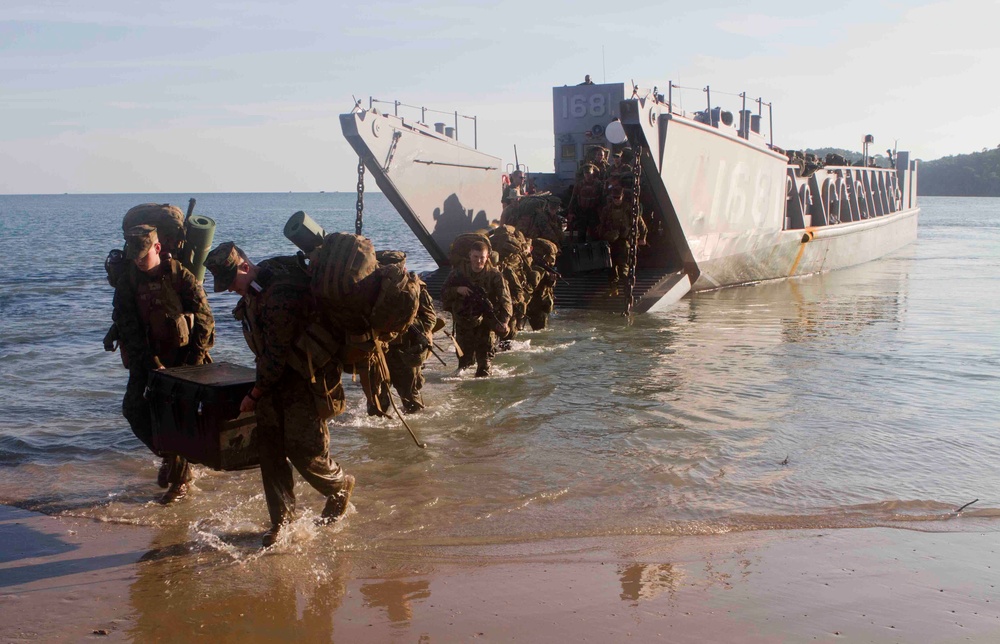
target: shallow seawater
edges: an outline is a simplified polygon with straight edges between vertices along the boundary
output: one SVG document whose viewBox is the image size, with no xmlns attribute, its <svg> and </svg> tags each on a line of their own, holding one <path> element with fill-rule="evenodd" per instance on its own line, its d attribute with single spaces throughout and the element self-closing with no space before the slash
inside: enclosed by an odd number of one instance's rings
<svg viewBox="0 0 1000 644">
<path fill-rule="evenodd" d="M 427 450 L 418 449 L 398 420 L 368 418 L 359 386 L 348 382 L 349 409 L 330 424 L 332 452 L 358 482 L 348 518 L 333 528 L 317 528 L 312 521 L 323 505 L 319 495 L 299 481 L 300 518 L 274 551 L 308 555 L 303 566 L 316 572 L 315 584 L 334 583 L 332 551 L 404 555 L 409 566 L 434 557 L 435 547 L 489 546 L 501 556 L 508 545 L 616 535 L 695 535 L 750 530 L 888 525 L 930 530 L 997 530 L 1000 500 L 990 495 L 1000 487 L 997 389 L 1000 375 L 1000 200 L 924 198 L 918 242 L 874 263 L 818 276 L 713 292 L 685 299 L 669 311 L 633 318 L 585 312 L 558 312 L 547 331 L 526 333 L 500 357 L 489 380 L 458 372 L 446 337 L 437 338 L 448 366 L 427 362 L 426 410 L 407 419 Z M 254 566 L 267 517 L 257 471 L 217 472 L 199 467 L 195 495 L 166 509 L 156 504 L 156 460 L 131 434 L 119 410 L 126 377 L 116 355 L 102 351 L 112 295 L 101 264 L 109 249 L 120 245 L 120 219 L 126 208 L 146 200 L 186 204 L 187 195 L 0 196 L 0 503 L 47 513 L 155 527 L 206 559 L 204 565 Z M 280 234 L 287 215 L 302 208 L 328 229 L 353 230 L 354 194 L 198 195 L 198 212 L 217 220 L 216 242 L 234 239 L 255 259 L 293 250 Z M 415 270 L 432 269 L 431 260 L 381 195 L 367 194 L 366 231 L 380 247 L 403 248 Z M 253 364 L 230 311 L 236 302 L 232 294 L 209 294 L 218 325 L 215 361 Z M 171 552 L 152 552 L 168 577 Z M 976 498 L 981 500 L 957 516 L 951 511 Z"/>
</svg>

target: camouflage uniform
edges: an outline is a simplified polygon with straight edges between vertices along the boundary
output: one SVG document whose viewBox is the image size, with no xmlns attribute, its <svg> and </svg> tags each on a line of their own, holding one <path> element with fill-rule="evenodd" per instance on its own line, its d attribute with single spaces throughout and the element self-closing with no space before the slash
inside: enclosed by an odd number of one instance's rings
<svg viewBox="0 0 1000 644">
<path fill-rule="evenodd" d="M 554 290 L 556 282 L 556 276 L 545 268 L 555 270 L 555 262 L 558 255 L 558 247 L 546 240 L 535 240 L 532 249 L 532 276 L 534 284 L 533 293 L 526 308 L 526 314 L 527 320 L 533 330 L 538 330 L 546 328 L 549 315 L 554 309 Z"/>
<path fill-rule="evenodd" d="M 291 520 L 295 509 L 295 500 L 292 464 L 312 487 L 330 500 L 345 487 L 345 473 L 329 454 L 329 436 L 326 420 L 318 413 L 316 399 L 308 381 L 288 363 L 294 343 L 311 317 L 309 284 L 291 275 L 281 257 L 260 262 L 258 276 L 234 310 L 234 317 L 241 321 L 245 338 L 255 356 L 256 370 L 255 390 L 262 391 L 255 408 L 262 482 L 272 528 L 277 528 Z M 210 253 L 204 265 L 215 275 L 215 291 L 227 290 L 241 260 L 233 244 L 227 241 Z"/>
<path fill-rule="evenodd" d="M 578 181 L 574 184 L 572 194 L 568 208 L 572 222 L 572 226 L 577 234 L 577 239 L 582 242 L 587 240 L 599 222 L 600 213 L 604 203 L 604 186 L 596 166 L 592 164 L 586 164 Z"/>
<path fill-rule="evenodd" d="M 609 280 L 612 295 L 616 294 L 619 281 L 628 276 L 628 261 L 630 249 L 630 240 L 632 225 L 632 198 L 634 194 L 632 190 L 624 190 L 622 199 L 620 203 L 616 203 L 614 198 L 610 199 L 603 210 L 601 216 L 601 222 L 599 231 L 603 239 L 609 242 L 610 246 L 612 265 Z M 647 226 L 642 216 L 641 207 L 637 221 L 638 227 L 637 242 L 640 246 L 645 242 L 647 231 Z M 623 182 L 633 181 L 629 176 L 623 178 Z"/>
<path fill-rule="evenodd" d="M 505 210 L 501 219 L 502 224 L 511 225 L 520 232 L 528 239 L 542 238 L 551 241 L 557 245 L 561 244 L 564 237 L 562 222 L 558 214 L 558 209 L 562 201 L 556 196 L 541 196 L 525 197 L 512 207 Z"/>
<path fill-rule="evenodd" d="M 411 273 L 414 278 L 418 280 L 420 288 L 420 298 L 416 319 L 409 329 L 390 342 L 386 354 L 386 360 L 391 382 L 401 399 L 404 412 L 412 413 L 425 408 L 420 391 L 424 383 L 423 364 L 431 350 L 426 345 L 431 341 L 431 336 L 437 317 L 431 297 L 424 282 Z M 417 338 L 414 334 L 423 334 L 424 338 Z"/>
<path fill-rule="evenodd" d="M 477 367 L 476 377 L 489 376 L 491 363 L 496 351 L 497 336 L 492 326 L 496 322 L 506 326 L 513 312 L 509 291 L 500 272 L 489 264 L 479 273 L 474 273 L 467 262 L 453 267 L 443 286 L 442 297 L 445 310 L 453 313 L 455 339 L 464 354 L 459 360 L 459 368 L 466 368 L 475 363 Z M 482 311 L 474 310 L 470 305 L 471 296 L 461 297 L 456 289 L 461 285 L 481 287 L 492 305 L 496 321 Z"/>
<path fill-rule="evenodd" d="M 151 371 L 161 368 L 210 363 L 209 349 L 214 345 L 214 319 L 203 289 L 191 272 L 172 259 L 162 258 L 158 267 L 147 273 L 140 270 L 131 261 L 116 285 L 116 307 L 115 316 L 123 357 L 129 369 L 129 377 L 121 409 L 136 437 L 154 452 L 151 407 L 143 396 Z M 130 259 L 145 256 L 141 249 L 152 252 L 151 245 L 157 242 L 156 230 L 150 226 L 140 225 L 130 229 L 127 248 Z M 170 468 L 165 483 L 173 485 L 188 482 L 192 477 L 187 461 L 179 456 L 163 455 Z"/>
<path fill-rule="evenodd" d="M 501 203 L 505 208 L 524 196 L 524 192 L 522 186 L 506 185 L 503 189 Z"/>
<path fill-rule="evenodd" d="M 615 162 L 609 167 L 608 178 L 608 191 L 615 191 L 622 188 L 633 188 L 632 184 L 623 185 L 627 177 L 631 181 L 634 177 L 634 170 L 633 166 L 635 155 L 633 148 L 624 148 L 619 155 L 615 157 Z"/>
<path fill-rule="evenodd" d="M 587 150 L 585 159 L 580 164 L 576 173 L 576 181 L 580 181 L 588 163 L 595 167 L 598 178 L 603 183 L 608 179 L 609 165 L 607 157 L 608 149 L 601 146 L 591 146 Z"/>
<path fill-rule="evenodd" d="M 488 235 L 491 245 L 499 253 L 497 267 L 504 279 L 510 295 L 512 307 L 512 322 L 509 326 L 508 333 L 500 340 L 512 340 L 517 332 L 523 328 L 527 303 L 530 301 L 535 282 L 529 278 L 531 273 L 530 258 L 526 251 L 528 242 L 521 233 L 511 226 L 505 225 L 494 229 Z"/>
</svg>

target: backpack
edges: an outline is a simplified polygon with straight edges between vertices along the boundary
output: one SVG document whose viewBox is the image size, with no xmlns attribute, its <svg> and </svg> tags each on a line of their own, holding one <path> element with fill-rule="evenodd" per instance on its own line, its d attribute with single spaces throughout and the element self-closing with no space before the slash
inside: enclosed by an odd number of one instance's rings
<svg viewBox="0 0 1000 644">
<path fill-rule="evenodd" d="M 489 238 L 484 232 L 473 232 L 458 235 L 452 242 L 449 252 L 449 261 L 452 266 L 468 261 L 471 249 L 474 242 L 479 241 L 485 242 L 488 251 L 493 251 Z"/>
<path fill-rule="evenodd" d="M 527 246 L 524 236 L 511 225 L 502 225 L 490 231 L 488 235 L 492 248 L 498 252 L 502 258 L 503 257 L 522 254 Z"/>
<path fill-rule="evenodd" d="M 346 233 L 331 233 L 326 236 L 322 244 L 309 253 L 310 288 L 320 308 L 332 318 L 346 321 L 345 329 L 366 326 L 360 322 L 370 315 L 373 302 L 378 291 L 379 279 L 372 277 L 378 265 L 373 244 L 367 237 Z"/>
<path fill-rule="evenodd" d="M 379 290 L 371 310 L 370 321 L 372 329 L 377 335 L 398 334 L 406 331 L 416 318 L 420 297 L 420 282 L 414 273 L 407 273 L 404 263 L 394 263 L 378 267 L 376 271 L 379 281 Z"/>
<path fill-rule="evenodd" d="M 122 227 L 123 233 L 138 225 L 149 225 L 155 227 L 163 252 L 168 252 L 176 256 L 186 237 L 185 228 L 185 215 L 178 207 L 167 204 L 146 203 L 136 206 L 127 211 L 123 219 Z"/>
</svg>

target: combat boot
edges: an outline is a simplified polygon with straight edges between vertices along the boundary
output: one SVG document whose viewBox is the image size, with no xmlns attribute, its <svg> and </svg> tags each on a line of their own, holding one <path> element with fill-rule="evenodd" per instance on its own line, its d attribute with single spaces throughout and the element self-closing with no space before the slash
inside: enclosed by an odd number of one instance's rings
<svg viewBox="0 0 1000 644">
<path fill-rule="evenodd" d="M 340 489 L 335 493 L 329 496 L 321 515 L 320 523 L 326 525 L 333 523 L 341 519 L 346 513 L 350 497 L 353 491 L 355 484 L 355 477 L 349 474 L 344 476 Z"/>
<path fill-rule="evenodd" d="M 167 488 L 169 485 L 169 479 L 173 463 L 173 457 L 168 456 L 163 458 L 157 474 L 157 485 L 161 488 Z"/>
<path fill-rule="evenodd" d="M 488 377 L 491 375 L 491 366 L 489 362 L 488 362 L 478 365 L 477 369 L 473 377 L 479 378 Z"/>
<path fill-rule="evenodd" d="M 285 524 L 273 524 L 270 529 L 265 532 L 262 538 L 262 545 L 264 548 L 268 548 L 276 543 Z"/>
<path fill-rule="evenodd" d="M 159 503 L 163 505 L 168 505 L 185 497 L 189 491 L 189 485 L 185 482 L 176 482 L 171 484 L 167 490 L 159 500 Z"/>
</svg>

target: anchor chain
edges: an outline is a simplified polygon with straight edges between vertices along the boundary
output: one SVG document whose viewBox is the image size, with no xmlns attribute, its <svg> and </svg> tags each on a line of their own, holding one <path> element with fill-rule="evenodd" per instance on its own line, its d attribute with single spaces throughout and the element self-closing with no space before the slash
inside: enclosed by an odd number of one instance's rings
<svg viewBox="0 0 1000 644">
<path fill-rule="evenodd" d="M 625 298 L 626 307 L 624 315 L 630 316 L 634 302 L 634 293 L 636 276 L 638 231 L 638 220 L 640 216 L 640 206 L 641 162 L 640 153 L 638 149 L 633 164 L 633 190 L 631 220 L 631 228 L 629 236 L 628 269 L 628 276 L 626 281 Z"/>
<path fill-rule="evenodd" d="M 362 235 L 363 223 L 364 195 L 364 183 L 365 169 L 363 157 L 359 155 L 357 191 L 356 216 L 355 226 L 357 235 Z"/>
</svg>

